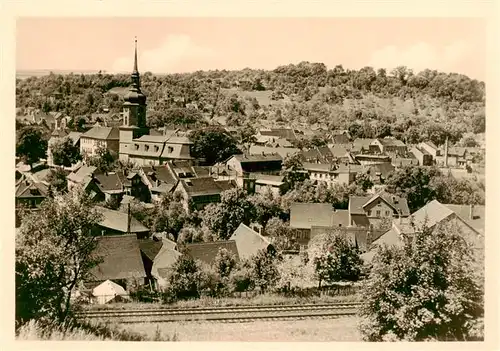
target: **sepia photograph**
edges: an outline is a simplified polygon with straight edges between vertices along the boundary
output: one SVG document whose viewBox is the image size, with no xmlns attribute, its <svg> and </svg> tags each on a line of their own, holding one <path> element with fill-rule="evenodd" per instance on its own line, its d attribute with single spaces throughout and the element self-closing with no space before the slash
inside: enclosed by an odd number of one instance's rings
<svg viewBox="0 0 500 351">
<path fill-rule="evenodd" d="M 17 17 L 15 26 L 15 339 L 44 341 L 281 342 L 484 342 L 485 338 L 486 59 L 488 19 L 477 17 L 254 17 L 164 17 Z"/>
</svg>

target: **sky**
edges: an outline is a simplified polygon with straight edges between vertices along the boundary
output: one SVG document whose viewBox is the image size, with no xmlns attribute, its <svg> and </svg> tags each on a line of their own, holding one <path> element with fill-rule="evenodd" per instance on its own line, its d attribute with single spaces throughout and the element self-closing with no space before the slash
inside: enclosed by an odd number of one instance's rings
<svg viewBox="0 0 500 351">
<path fill-rule="evenodd" d="M 260 18 L 21 18 L 17 20 L 16 51 L 17 70 L 72 70 L 76 71 L 99 70 L 110 72 L 131 72 L 133 65 L 134 37 L 138 40 L 139 71 L 143 72 L 150 71 L 154 73 L 179 73 L 213 69 L 273 69 L 279 66 L 304 61 L 325 63 L 330 69 L 339 64 L 345 68 L 359 69 L 365 66 L 390 69 L 404 65 L 418 72 L 426 68 L 449 72 L 463 73 L 473 78 L 484 80 L 486 69 L 486 38 L 487 24 L 484 19 L 474 18 Z"/>
</svg>

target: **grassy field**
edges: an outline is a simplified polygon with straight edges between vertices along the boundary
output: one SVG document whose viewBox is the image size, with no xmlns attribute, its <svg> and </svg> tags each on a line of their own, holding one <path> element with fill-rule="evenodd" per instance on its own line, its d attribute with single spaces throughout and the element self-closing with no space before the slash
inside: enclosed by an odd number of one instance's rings
<svg viewBox="0 0 500 351">
<path fill-rule="evenodd" d="M 326 296 L 306 298 L 292 298 L 275 295 L 270 295 L 266 294 L 253 297 L 229 298 L 222 298 L 218 299 L 212 298 L 203 298 L 184 301 L 179 301 L 172 304 L 146 303 L 126 303 L 102 305 L 89 305 L 88 310 L 113 309 L 119 310 L 130 309 L 143 309 L 164 307 L 181 308 L 216 307 L 267 305 L 286 305 L 309 304 L 316 304 L 336 302 L 354 302 L 359 301 L 358 295 L 340 296 Z"/>
<path fill-rule="evenodd" d="M 336 319 L 288 321 L 270 321 L 242 323 L 189 322 L 154 324 L 147 323 L 122 326 L 125 331 L 132 331 L 146 335 L 149 339 L 159 335 L 162 339 L 182 341 L 199 341 L 268 342 L 292 342 L 296 341 L 311 342 L 362 341 L 357 326 L 358 319 L 354 317 L 344 317 Z"/>
</svg>

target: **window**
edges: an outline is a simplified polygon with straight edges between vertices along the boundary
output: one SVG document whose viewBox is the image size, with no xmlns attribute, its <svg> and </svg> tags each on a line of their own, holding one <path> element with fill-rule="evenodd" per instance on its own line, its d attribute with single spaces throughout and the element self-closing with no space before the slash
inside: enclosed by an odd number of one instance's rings
<svg viewBox="0 0 500 351">
<path fill-rule="evenodd" d="M 390 216 L 390 211 L 386 211 L 385 214 L 386 216 Z"/>
<path fill-rule="evenodd" d="M 138 150 L 139 149 L 139 145 L 138 144 L 134 144 L 135 148 L 135 150 Z"/>
<path fill-rule="evenodd" d="M 370 210 L 368 210 L 367 215 L 367 216 L 371 216 L 372 215 L 372 211 Z"/>
<path fill-rule="evenodd" d="M 154 146 L 154 151 L 157 152 L 159 151 L 159 147 L 158 146 Z"/>
<path fill-rule="evenodd" d="M 173 151 L 173 147 L 169 146 L 168 147 L 167 151 L 168 149 L 168 153 L 172 153 Z"/>
<path fill-rule="evenodd" d="M 380 215 L 380 210 L 377 210 L 376 212 L 376 216 L 379 217 Z"/>
<path fill-rule="evenodd" d="M 145 145 L 144 148 L 145 146 L 145 151 L 148 151 L 149 149 L 149 145 Z"/>
</svg>

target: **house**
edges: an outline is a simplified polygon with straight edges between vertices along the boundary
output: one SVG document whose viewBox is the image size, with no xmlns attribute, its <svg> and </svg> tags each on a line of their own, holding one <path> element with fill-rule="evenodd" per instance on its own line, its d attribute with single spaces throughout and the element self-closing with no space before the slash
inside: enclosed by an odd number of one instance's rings
<svg viewBox="0 0 500 351">
<path fill-rule="evenodd" d="M 139 199 L 140 201 L 147 202 L 150 200 L 150 196 L 148 187 L 143 181 L 142 177 L 136 172 L 120 171 L 115 172 L 97 173 L 92 175 L 92 179 L 104 195 L 106 201 L 114 199 L 121 202 L 123 195 L 129 195 Z"/>
<path fill-rule="evenodd" d="M 356 138 L 351 144 L 347 146 L 350 152 L 357 154 L 358 153 L 368 153 L 370 150 L 370 146 L 374 140 L 375 139 L 367 138 Z"/>
<path fill-rule="evenodd" d="M 436 163 L 441 166 L 450 167 L 465 167 L 467 163 L 467 149 L 464 147 L 450 147 L 446 154 L 446 144 L 444 150 L 441 150 L 441 154 L 444 155 L 436 157 Z"/>
<path fill-rule="evenodd" d="M 166 287 L 171 270 L 176 261 L 182 256 L 181 252 L 177 251 L 176 245 L 169 245 L 168 242 L 163 241 L 162 246 L 160 250 L 154 258 L 153 263 L 151 269 L 151 276 L 155 279 L 155 283 L 157 289 L 161 291 Z"/>
<path fill-rule="evenodd" d="M 331 163 L 337 160 L 332 151 L 330 147 L 324 146 L 322 147 L 318 147 L 302 152 L 301 156 L 304 162 L 320 163 Z M 347 153 L 346 149 L 343 155 L 341 156 L 345 157 Z"/>
<path fill-rule="evenodd" d="M 185 248 L 185 254 L 195 260 L 198 260 L 208 265 L 212 265 L 220 249 L 225 249 L 232 253 L 237 261 L 239 260 L 239 254 L 236 243 L 233 239 L 228 241 L 222 241 L 208 242 L 187 244 Z"/>
<path fill-rule="evenodd" d="M 333 186 L 334 184 L 347 185 L 352 183 L 355 179 L 355 177 L 359 170 L 359 167 L 354 167 L 349 164 L 325 164 L 307 163 L 303 163 L 303 167 L 308 173 L 310 179 L 319 182 L 323 182 L 329 186 Z"/>
<path fill-rule="evenodd" d="M 221 193 L 234 187 L 232 181 L 217 181 L 211 177 L 204 177 L 202 178 L 180 179 L 173 192 L 178 192 L 182 194 L 184 208 L 189 212 L 192 206 L 196 209 L 201 209 L 210 203 L 220 202 Z"/>
<path fill-rule="evenodd" d="M 110 280 L 107 280 L 95 287 L 92 291 L 92 295 L 94 298 L 95 303 L 100 304 L 105 304 L 115 302 L 129 301 L 130 297 L 123 287 Z"/>
<path fill-rule="evenodd" d="M 163 242 L 160 240 L 156 240 L 147 238 L 145 239 L 139 239 L 138 241 L 142 259 L 145 271 L 148 281 L 150 284 L 151 288 L 156 288 L 155 282 L 156 278 L 152 274 L 152 268 L 154 264 L 155 259 L 161 250 L 163 246 Z"/>
<path fill-rule="evenodd" d="M 94 156 L 99 148 L 104 148 L 114 153 L 118 154 L 119 150 L 119 129 L 115 127 L 105 127 L 95 126 L 80 136 L 80 153 L 84 156 Z"/>
<path fill-rule="evenodd" d="M 123 140 L 120 151 L 120 160 L 131 162 L 141 166 L 154 165 L 158 166 L 163 164 L 169 160 L 192 160 L 190 153 L 190 148 L 192 143 L 187 137 L 177 135 L 177 131 L 171 131 L 170 134 L 157 136 L 158 135 L 143 135 L 138 138 L 135 138 L 126 143 Z"/>
<path fill-rule="evenodd" d="M 418 164 L 422 166 L 429 166 L 433 165 L 434 160 L 432 154 L 427 151 L 427 150 L 423 148 L 418 146 L 414 146 L 410 151 L 418 161 Z"/>
<path fill-rule="evenodd" d="M 418 148 L 421 149 L 422 149 L 429 153 L 432 157 L 434 159 L 439 156 L 442 156 L 441 150 L 432 142 L 430 141 L 426 141 L 418 144 Z"/>
<path fill-rule="evenodd" d="M 249 155 L 241 154 L 231 156 L 225 163 L 229 170 L 235 172 L 237 179 L 236 179 L 238 186 L 243 187 L 245 186 L 245 178 L 248 178 L 251 173 L 272 174 L 279 175 L 282 167 L 283 158 L 277 154 L 271 155 Z"/>
<path fill-rule="evenodd" d="M 99 236 L 134 234 L 138 238 L 140 239 L 149 237 L 150 229 L 143 225 L 128 212 L 117 211 L 98 206 L 97 208 L 102 215 L 102 219 L 99 223 L 97 228 L 94 229 L 94 235 Z"/>
<path fill-rule="evenodd" d="M 466 205 L 446 204 L 442 204 L 451 210 L 455 213 L 471 227 L 475 230 L 480 234 L 484 236 L 485 232 L 485 205 Z"/>
<path fill-rule="evenodd" d="M 143 181 L 149 189 L 151 196 L 152 201 L 159 201 L 162 195 L 172 192 L 178 183 L 178 179 L 174 173 L 172 175 L 171 168 L 166 165 L 162 165 L 160 166 L 143 166 L 139 168 L 138 172 L 141 176 Z"/>
<path fill-rule="evenodd" d="M 331 204 L 319 203 L 293 203 L 290 207 L 290 227 L 294 228 L 297 242 L 303 247 L 307 246 L 311 237 L 311 227 L 340 227 L 349 225 L 348 214 L 348 210 L 338 210 L 333 208 Z"/>
<path fill-rule="evenodd" d="M 123 235 L 103 236 L 97 238 L 97 244 L 92 254 L 100 262 L 90 270 L 86 285 L 98 284 L 107 280 L 113 281 L 121 286 L 128 291 L 138 286 L 143 286 L 146 282 L 146 274 L 141 256 L 139 243 L 135 234 Z"/>
<path fill-rule="evenodd" d="M 279 195 L 285 192 L 288 185 L 284 181 L 284 176 L 278 175 L 254 174 L 255 182 L 255 193 L 264 193 L 269 190 L 275 195 Z"/>
<path fill-rule="evenodd" d="M 350 143 L 351 139 L 351 137 L 348 131 L 346 130 L 336 130 L 332 132 L 330 137 L 331 141 L 334 145 L 338 145 L 338 144 L 342 145 Z"/>
<path fill-rule="evenodd" d="M 260 129 L 257 134 L 256 136 L 258 140 L 262 140 L 262 137 L 267 137 L 269 141 L 270 140 L 277 139 L 285 139 L 289 141 L 289 142 L 293 142 L 297 140 L 297 136 L 292 128 L 270 128 L 268 129 Z"/>
<path fill-rule="evenodd" d="M 370 262 L 375 254 L 377 247 L 381 245 L 394 246 L 401 246 L 403 243 L 402 236 L 410 236 L 420 230 L 424 225 L 432 231 L 440 226 L 453 226 L 454 230 L 458 228 L 461 234 L 468 242 L 472 244 L 476 252 L 484 250 L 484 232 L 482 233 L 477 230 L 472 226 L 460 215 L 453 211 L 451 205 L 444 205 L 436 200 L 433 200 L 420 209 L 415 212 L 408 218 L 403 221 L 393 221 L 392 228 L 385 233 L 373 242 L 370 251 L 363 255 L 365 261 Z"/>
<path fill-rule="evenodd" d="M 398 154 L 406 154 L 407 148 L 405 144 L 401 141 L 397 139 L 393 138 L 377 138 L 372 141 L 369 146 L 370 152 L 376 154 L 386 154 L 390 152 Z"/>
<path fill-rule="evenodd" d="M 393 218 L 408 217 L 410 214 L 406 199 L 393 195 L 387 193 L 383 191 L 372 196 L 350 196 L 348 208 L 349 214 L 349 220 L 350 226 L 363 227 L 370 227 L 370 225 L 376 228 L 385 225 L 384 221 L 392 221 Z"/>
<path fill-rule="evenodd" d="M 21 177 L 16 183 L 15 190 L 15 202 L 16 208 L 24 207 L 25 208 L 34 209 L 40 206 L 40 205 L 49 195 L 49 191 L 48 186 L 43 183 L 34 181 L 25 177 Z"/>
<path fill-rule="evenodd" d="M 251 145 L 249 149 L 249 154 L 252 155 L 272 155 L 277 154 L 283 158 L 281 159 L 286 159 L 286 158 L 299 152 L 301 151 L 297 148 L 289 147 L 273 147 L 267 146 Z"/>
<path fill-rule="evenodd" d="M 351 245 L 356 247 L 362 252 L 368 251 L 370 247 L 372 242 L 377 239 L 387 231 L 385 230 L 375 230 L 374 228 L 352 227 L 346 225 L 341 227 L 321 226 L 315 226 L 311 227 L 311 237 L 310 242 L 313 242 L 318 236 L 327 235 L 339 235 L 343 236 L 348 239 Z"/>
<path fill-rule="evenodd" d="M 257 254 L 261 249 L 267 252 L 274 253 L 275 249 L 269 240 L 257 232 L 251 229 L 247 226 L 245 224 L 241 223 L 229 239 L 229 241 L 234 241 L 236 244 L 238 254 L 240 259 L 247 259 Z"/>
<path fill-rule="evenodd" d="M 67 176 L 68 188 L 69 192 L 74 187 L 78 185 L 83 186 L 92 179 L 93 175 L 96 171 L 97 167 L 91 166 L 82 165 L 82 166 L 73 171 Z"/>
<path fill-rule="evenodd" d="M 384 163 L 392 163 L 391 157 L 386 155 L 361 154 L 356 154 L 355 157 L 356 161 L 360 164 L 364 166 L 365 166 Z"/>
</svg>

